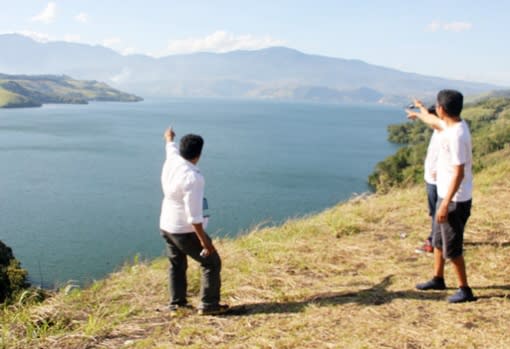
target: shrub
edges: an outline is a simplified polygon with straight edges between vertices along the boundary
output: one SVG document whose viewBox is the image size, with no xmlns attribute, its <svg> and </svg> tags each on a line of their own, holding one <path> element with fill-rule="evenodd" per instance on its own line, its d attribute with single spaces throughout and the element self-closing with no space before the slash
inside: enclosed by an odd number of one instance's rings
<svg viewBox="0 0 510 349">
<path fill-rule="evenodd" d="M 21 267 L 20 263 L 14 256 L 11 248 L 6 245 L 0 240 L 0 302 L 8 301 L 12 299 L 21 291 L 27 288 L 29 285 L 27 281 L 27 271 Z"/>
</svg>

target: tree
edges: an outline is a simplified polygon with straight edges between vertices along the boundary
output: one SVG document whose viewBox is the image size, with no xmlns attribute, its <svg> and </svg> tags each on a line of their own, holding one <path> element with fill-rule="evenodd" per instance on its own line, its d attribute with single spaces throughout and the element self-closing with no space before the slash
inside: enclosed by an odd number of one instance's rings
<svg viewBox="0 0 510 349">
<path fill-rule="evenodd" d="M 28 272 L 22 268 L 20 263 L 14 256 L 11 248 L 6 245 L 0 240 L 0 302 L 4 302 L 11 299 L 22 290 L 28 288 L 29 286 L 27 279 Z"/>
</svg>

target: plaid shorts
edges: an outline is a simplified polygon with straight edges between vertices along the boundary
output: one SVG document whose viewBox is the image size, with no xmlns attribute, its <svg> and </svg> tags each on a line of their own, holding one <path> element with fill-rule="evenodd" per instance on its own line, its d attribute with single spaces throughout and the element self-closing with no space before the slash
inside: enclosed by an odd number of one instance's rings
<svg viewBox="0 0 510 349">
<path fill-rule="evenodd" d="M 452 259 L 463 255 L 463 245 L 464 229 L 471 212 L 472 200 L 462 202 L 451 202 L 448 206 L 448 216 L 447 221 L 443 223 L 438 223 L 434 218 L 434 223 L 432 241 L 432 245 L 437 248 L 442 249 L 444 258 Z M 436 208 L 436 213 L 443 200 L 439 197 Z"/>
</svg>

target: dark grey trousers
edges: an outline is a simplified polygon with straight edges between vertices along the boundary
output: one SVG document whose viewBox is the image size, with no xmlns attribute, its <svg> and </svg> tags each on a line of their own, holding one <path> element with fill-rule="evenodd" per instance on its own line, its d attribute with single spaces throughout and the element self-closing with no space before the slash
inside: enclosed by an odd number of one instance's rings
<svg viewBox="0 0 510 349">
<path fill-rule="evenodd" d="M 435 184 L 431 184 L 426 182 L 427 199 L 428 203 L 429 215 L 431 218 L 431 231 L 428 238 L 429 243 L 432 243 L 432 240 L 434 232 L 435 216 L 438 198 L 437 189 L 437 185 Z"/>
<path fill-rule="evenodd" d="M 434 247 L 442 249 L 444 259 L 452 259 L 463 255 L 463 247 L 464 229 L 471 212 L 472 200 L 461 202 L 451 202 L 448 206 L 448 212 L 447 221 L 443 223 L 435 223 L 432 243 Z M 439 208 L 443 199 L 439 197 L 437 204 L 437 208 Z"/>
<path fill-rule="evenodd" d="M 214 307 L 219 304 L 221 283 L 220 275 L 221 269 L 221 260 L 217 251 L 206 257 L 199 256 L 202 249 L 200 242 L 195 233 L 173 234 L 164 231 L 160 231 L 162 236 L 166 242 L 166 249 L 169 260 L 169 279 L 170 305 L 183 305 L 187 304 L 187 280 L 186 276 L 187 266 L 187 256 L 188 256 L 200 263 L 202 273 L 200 295 L 201 301 L 200 308 L 205 308 Z M 210 236 L 206 235 L 206 238 L 210 240 Z"/>
</svg>

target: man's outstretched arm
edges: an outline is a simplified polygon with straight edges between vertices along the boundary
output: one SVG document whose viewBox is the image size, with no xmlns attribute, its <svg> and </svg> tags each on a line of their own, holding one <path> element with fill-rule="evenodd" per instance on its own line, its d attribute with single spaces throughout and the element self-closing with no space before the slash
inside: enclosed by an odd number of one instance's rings
<svg viewBox="0 0 510 349">
<path fill-rule="evenodd" d="M 418 111 L 411 110 L 406 108 L 407 117 L 412 120 L 420 119 L 423 122 L 432 128 L 440 131 L 442 130 L 442 126 L 439 118 L 433 114 L 429 113 L 427 109 L 420 100 L 413 100 L 414 106 L 418 108 Z"/>
</svg>

